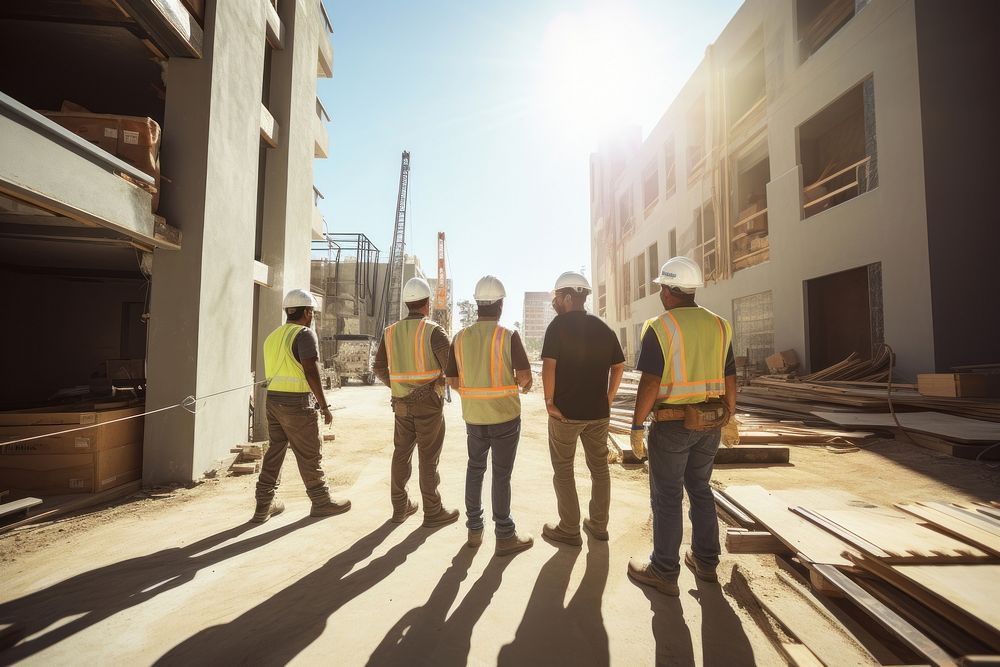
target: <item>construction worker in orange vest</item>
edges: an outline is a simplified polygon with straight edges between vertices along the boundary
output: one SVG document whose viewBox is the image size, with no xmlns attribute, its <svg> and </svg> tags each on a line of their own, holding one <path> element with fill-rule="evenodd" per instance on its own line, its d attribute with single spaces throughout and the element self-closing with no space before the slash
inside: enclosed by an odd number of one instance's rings
<svg viewBox="0 0 1000 667">
<path fill-rule="evenodd" d="M 406 487 L 411 474 L 413 449 L 417 448 L 419 467 L 419 484 L 424 506 L 423 527 L 437 527 L 456 522 L 460 511 L 443 508 L 439 488 L 438 466 L 445 434 L 445 423 L 443 415 L 443 370 L 448 363 L 449 341 L 442 327 L 428 318 L 431 291 L 426 279 L 415 277 L 407 281 L 402 290 L 402 299 L 408 308 L 408 316 L 386 328 L 373 365 L 373 373 L 391 389 L 395 425 L 391 475 L 392 522 L 401 523 L 418 510 L 418 504 L 410 500 Z"/>
<path fill-rule="evenodd" d="M 510 555 L 530 548 L 534 544 L 531 536 L 517 533 L 510 509 L 511 497 L 510 482 L 520 434 L 521 411 L 518 389 L 527 394 L 533 384 L 530 365 L 519 334 L 498 324 L 506 294 L 503 284 L 495 276 L 486 276 L 477 282 L 474 293 L 478 314 L 476 322 L 458 332 L 454 338 L 446 376 L 450 385 L 461 396 L 463 415 L 467 429 L 468 463 L 466 481 L 466 498 L 468 547 L 480 547 L 484 531 L 482 499 L 482 486 L 489 455 L 492 459 L 492 507 L 496 538 L 495 555 L 500 556 Z"/>
<path fill-rule="evenodd" d="M 695 290 L 705 284 L 699 264 L 685 257 L 673 257 L 663 264 L 656 282 L 660 284 L 660 298 L 666 312 L 646 323 L 636 367 L 641 373 L 632 423 L 632 449 L 640 458 L 648 450 L 653 526 L 653 550 L 649 561 L 630 560 L 627 574 L 635 581 L 671 596 L 679 596 L 678 579 L 680 568 L 679 552 L 683 533 L 682 495 L 687 489 L 692 527 L 692 548 L 685 553 L 684 561 L 700 581 L 714 582 L 721 552 L 715 503 L 710 484 L 715 455 L 720 445 L 721 430 L 736 412 L 736 371 L 732 348 L 732 328 L 727 320 L 695 304 Z M 643 425 L 650 414 L 652 419 L 646 448 Z"/>
<path fill-rule="evenodd" d="M 311 516 L 324 517 L 348 511 L 351 506 L 350 500 L 332 500 L 321 465 L 322 455 L 317 410 L 312 404 L 313 396 L 326 425 L 332 424 L 332 416 L 321 385 L 318 362 L 318 339 L 311 325 L 316 304 L 311 292 L 294 288 L 282 299 L 287 322 L 270 333 L 264 343 L 265 375 L 268 381 L 266 404 L 269 446 L 264 455 L 256 488 L 256 510 L 250 522 L 261 523 L 285 509 L 283 503 L 275 496 L 286 451 L 290 448 L 296 457 L 300 473 L 312 504 Z"/>
</svg>

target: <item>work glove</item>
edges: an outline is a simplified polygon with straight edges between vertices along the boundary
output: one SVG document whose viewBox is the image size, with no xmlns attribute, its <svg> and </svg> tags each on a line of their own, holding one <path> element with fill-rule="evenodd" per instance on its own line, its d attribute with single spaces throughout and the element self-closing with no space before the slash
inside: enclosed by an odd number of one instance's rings
<svg viewBox="0 0 1000 667">
<path fill-rule="evenodd" d="M 721 441 L 723 446 L 730 447 L 738 445 L 740 440 L 739 435 L 738 425 L 735 414 L 729 416 L 728 422 L 721 428 Z"/>
<path fill-rule="evenodd" d="M 647 457 L 645 438 L 645 426 L 634 426 L 633 424 L 630 436 L 630 442 L 633 453 L 640 460 Z"/>
</svg>

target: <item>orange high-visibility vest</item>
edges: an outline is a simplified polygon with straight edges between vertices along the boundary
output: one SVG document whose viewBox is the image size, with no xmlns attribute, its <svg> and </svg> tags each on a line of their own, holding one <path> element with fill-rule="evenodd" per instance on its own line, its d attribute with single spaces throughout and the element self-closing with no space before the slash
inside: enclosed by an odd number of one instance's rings
<svg viewBox="0 0 1000 667">
<path fill-rule="evenodd" d="M 463 419 L 470 424 L 498 424 L 513 420 L 520 415 L 520 403 L 516 381 L 512 367 L 511 350 L 512 331 L 492 321 L 481 321 L 463 329 L 455 336 L 454 349 L 459 375 L 459 386 L 457 390 L 462 399 Z"/>
<path fill-rule="evenodd" d="M 404 397 L 418 387 L 440 377 L 442 369 L 433 352 L 431 339 L 434 323 L 427 318 L 415 319 L 403 319 L 386 328 L 384 336 L 390 379 L 391 394 L 395 397 Z"/>
<path fill-rule="evenodd" d="M 722 396 L 725 392 L 725 361 L 733 337 L 730 323 L 701 306 L 675 308 L 647 321 L 646 328 L 653 328 L 665 360 L 657 400 L 657 404 L 690 404 L 703 402 L 707 399 Z"/>
</svg>

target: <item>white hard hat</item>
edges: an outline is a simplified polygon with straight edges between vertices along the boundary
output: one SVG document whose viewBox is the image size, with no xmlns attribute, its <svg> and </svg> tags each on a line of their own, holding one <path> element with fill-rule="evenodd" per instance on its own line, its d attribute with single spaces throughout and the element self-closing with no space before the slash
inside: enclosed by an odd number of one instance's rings
<svg viewBox="0 0 1000 667">
<path fill-rule="evenodd" d="M 415 277 L 408 280 L 405 284 L 402 291 L 402 299 L 404 303 L 418 302 L 431 296 L 431 290 L 428 283 L 425 279 L 419 277 Z"/>
<path fill-rule="evenodd" d="M 554 291 L 558 291 L 566 289 L 572 290 L 578 293 L 588 293 L 592 290 L 588 281 L 580 272 L 568 271 L 560 275 L 555 284 Z"/>
<path fill-rule="evenodd" d="M 286 294 L 283 300 L 283 309 L 303 307 L 316 308 L 316 303 L 314 297 L 309 291 L 301 289 L 293 289 Z"/>
<path fill-rule="evenodd" d="M 505 289 L 501 281 L 497 278 L 491 275 L 487 275 L 480 279 L 475 286 L 474 295 L 474 299 L 478 304 L 489 305 L 506 297 Z"/>
<path fill-rule="evenodd" d="M 653 281 L 659 284 L 677 288 L 688 293 L 693 293 L 695 288 L 704 286 L 702 270 L 696 262 L 687 257 L 679 256 L 668 260 L 662 265 L 659 277 Z"/>
</svg>

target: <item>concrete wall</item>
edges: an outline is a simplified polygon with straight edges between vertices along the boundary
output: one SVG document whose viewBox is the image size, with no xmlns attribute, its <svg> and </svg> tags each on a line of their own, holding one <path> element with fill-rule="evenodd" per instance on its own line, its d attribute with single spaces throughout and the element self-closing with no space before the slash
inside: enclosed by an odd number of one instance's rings
<svg viewBox="0 0 1000 667">
<path fill-rule="evenodd" d="M 1000 228 L 996 221 L 995 189 L 1000 176 L 996 153 L 1000 147 L 1000 128 L 996 121 L 1000 92 L 1000 47 L 996 38 L 1000 31 L 1000 4 L 989 0 L 963 2 L 960 7 L 924 0 L 916 3 L 916 18 L 923 145 L 933 310 L 935 367 L 944 372 L 954 365 L 994 362 L 1000 359 L 1000 310 L 992 302 L 996 285 L 1000 284 L 994 259 L 1000 244 Z"/>
<path fill-rule="evenodd" d="M 876 262 L 882 262 L 885 338 L 897 352 L 900 371 L 909 376 L 934 366 L 923 164 L 912 156 L 921 154 L 922 139 L 914 3 L 907 0 L 884 0 L 867 6 L 805 62 L 801 63 L 794 24 L 794 1 L 768 2 L 751 0 L 744 4 L 708 53 L 706 59 L 647 138 L 614 187 L 615 194 L 632 191 L 636 231 L 624 240 L 624 256 L 608 261 L 594 281 L 608 284 L 607 320 L 615 331 L 627 326 L 629 351 L 635 355 L 634 325 L 662 311 L 655 293 L 629 304 L 630 317 L 618 319 L 620 287 L 613 272 L 616 263 L 632 259 L 655 241 L 660 263 L 668 258 L 667 238 L 671 229 L 676 230 L 679 254 L 687 254 L 693 246 L 692 211 L 721 186 L 702 179 L 689 185 L 686 155 L 688 111 L 710 87 L 711 78 L 753 39 L 763 44 L 767 95 L 763 136 L 747 144 L 766 145 L 772 177 L 767 187 L 770 261 L 740 271 L 699 291 L 699 302 L 722 315 L 732 318 L 732 300 L 771 289 L 774 306 L 775 349 L 796 349 L 805 360 L 807 348 L 803 286 L 808 279 Z M 797 142 L 797 127 L 870 75 L 874 80 L 880 187 L 840 205 L 802 220 L 802 179 Z M 658 160 L 661 178 L 659 201 L 644 214 L 641 198 L 642 170 L 651 159 Z M 673 136 L 677 154 L 677 192 L 665 198 L 663 143 Z"/>
</svg>

